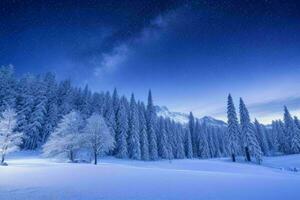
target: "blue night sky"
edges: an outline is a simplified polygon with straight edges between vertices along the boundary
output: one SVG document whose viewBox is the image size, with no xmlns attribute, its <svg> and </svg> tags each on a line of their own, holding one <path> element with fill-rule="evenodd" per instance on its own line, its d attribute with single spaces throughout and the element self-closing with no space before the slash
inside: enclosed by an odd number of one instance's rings
<svg viewBox="0 0 300 200">
<path fill-rule="evenodd" d="M 224 120 L 226 109 L 226 99 L 229 91 L 237 101 L 241 95 L 248 106 L 253 118 L 256 117 L 266 123 L 281 116 L 283 104 L 287 105 L 295 116 L 300 114 L 300 32 L 300 2 L 287 0 L 209 1 L 130 0 L 116 1 L 20 1 L 2 0 L 0 4 L 0 65 L 14 64 L 16 74 L 54 72 L 59 79 L 71 78 L 74 84 L 81 85 L 87 84 L 95 91 L 118 89 L 119 93 L 128 95 L 133 91 L 139 99 L 145 100 L 149 87 L 152 90 L 156 104 L 165 105 L 173 111 L 187 112 L 192 111 L 198 116 L 210 115 Z"/>
</svg>

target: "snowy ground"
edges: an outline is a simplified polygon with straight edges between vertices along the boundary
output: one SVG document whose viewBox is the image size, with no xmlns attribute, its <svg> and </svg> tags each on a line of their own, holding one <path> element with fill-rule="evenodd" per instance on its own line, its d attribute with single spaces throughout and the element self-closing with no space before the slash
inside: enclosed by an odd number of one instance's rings
<svg viewBox="0 0 300 200">
<path fill-rule="evenodd" d="M 258 166 L 253 164 L 239 163 L 232 163 L 225 159 L 199 160 L 176 160 L 171 163 L 167 161 L 151 162 L 144 162 L 120 160 L 109 158 L 104 159 L 98 166 L 87 164 L 80 164 L 58 163 L 45 159 L 33 154 L 29 154 L 25 156 L 13 156 L 7 160 L 9 166 L 0 166 L 0 199 L 6 200 L 15 199 L 36 199 L 51 200 L 70 199 L 74 200 L 79 199 L 89 200 L 114 199 L 118 200 L 123 199 L 140 199 L 144 200 L 165 199 L 171 199 L 186 200 L 190 199 L 205 200 L 217 200 L 221 199 L 232 200 L 248 200 L 289 199 L 287 200 L 299 199 L 300 195 L 300 172 L 293 172 L 288 169 L 300 168 L 300 155 L 266 158 L 263 166 Z"/>
</svg>

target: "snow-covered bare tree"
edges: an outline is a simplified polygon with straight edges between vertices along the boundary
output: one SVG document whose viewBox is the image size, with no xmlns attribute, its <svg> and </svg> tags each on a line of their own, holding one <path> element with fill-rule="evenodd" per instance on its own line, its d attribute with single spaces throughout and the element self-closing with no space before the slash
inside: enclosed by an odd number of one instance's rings
<svg viewBox="0 0 300 200">
<path fill-rule="evenodd" d="M 71 111 L 70 113 L 64 116 L 56 129 L 51 135 L 48 140 L 43 147 L 43 151 L 45 156 L 67 156 L 70 161 L 74 163 L 75 155 L 76 151 L 81 148 L 83 143 L 81 134 L 82 132 L 83 126 L 83 122 L 82 118 L 79 113 L 75 111 Z"/>
<path fill-rule="evenodd" d="M 0 143 L 1 161 L 1 165 L 5 165 L 5 156 L 9 153 L 15 151 L 19 149 L 19 145 L 21 144 L 22 140 L 21 138 L 23 134 L 19 132 L 16 132 L 15 130 L 17 123 L 16 112 L 12 109 L 8 107 L 2 114 L 1 112 L 0 125 Z"/>
<path fill-rule="evenodd" d="M 92 153 L 94 157 L 94 162 L 95 166 L 97 164 L 98 156 L 104 153 L 109 151 L 114 145 L 114 139 L 105 122 L 102 116 L 98 114 L 93 114 L 92 116 L 87 119 L 87 124 L 85 128 L 84 129 L 84 134 L 82 134 L 82 141 L 83 139 L 85 145 Z"/>
</svg>

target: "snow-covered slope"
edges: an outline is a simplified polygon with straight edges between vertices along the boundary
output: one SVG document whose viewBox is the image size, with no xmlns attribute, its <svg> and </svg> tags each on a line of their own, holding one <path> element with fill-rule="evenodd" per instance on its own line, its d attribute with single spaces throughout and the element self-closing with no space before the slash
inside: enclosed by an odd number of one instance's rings
<svg viewBox="0 0 300 200">
<path fill-rule="evenodd" d="M 166 106 L 156 106 L 156 109 L 158 116 L 163 116 L 161 117 L 167 118 L 167 117 L 175 121 L 176 122 L 181 123 L 183 124 L 188 122 L 188 119 L 189 115 L 185 113 L 177 112 L 173 112 L 169 110 Z M 199 123 L 206 123 L 207 125 L 221 127 L 225 127 L 226 125 L 226 123 L 222 121 L 208 116 L 204 116 L 204 117 L 197 119 L 201 122 Z"/>
<path fill-rule="evenodd" d="M 39 157 L 38 155 L 28 156 L 9 158 L 7 159 L 9 166 L 0 166 L 0 199 L 6 200 L 36 200 L 40 199 L 47 200 L 86 200 L 96 200 L 100 199 L 111 200 L 127 199 L 146 200 L 180 200 L 184 199 L 195 200 L 201 199 L 228 200 L 240 200 L 244 199 L 259 200 L 265 200 L 269 199 L 276 200 L 295 200 L 299 199 L 300 193 L 299 187 L 300 183 L 300 176 L 299 172 L 293 172 L 279 169 L 281 165 L 288 167 L 300 167 L 300 155 L 296 155 L 285 157 L 266 158 L 267 167 L 253 164 L 247 164 L 242 162 L 236 163 L 229 162 L 228 159 L 190 160 L 175 160 L 170 163 L 166 161 L 149 162 L 137 161 L 121 160 L 110 158 L 102 159 L 98 166 L 87 164 L 56 163 Z"/>
</svg>

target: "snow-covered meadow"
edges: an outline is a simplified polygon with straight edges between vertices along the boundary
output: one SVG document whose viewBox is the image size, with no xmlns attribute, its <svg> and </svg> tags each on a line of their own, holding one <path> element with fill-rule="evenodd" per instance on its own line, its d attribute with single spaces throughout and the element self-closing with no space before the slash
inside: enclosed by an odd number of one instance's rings
<svg viewBox="0 0 300 200">
<path fill-rule="evenodd" d="M 51 199 L 70 199 L 74 200 L 79 199 L 89 200 L 108 199 L 174 199 L 221 200 L 249 199 L 254 200 L 279 199 L 277 200 L 285 199 L 294 200 L 299 199 L 300 193 L 300 172 L 294 172 L 289 169 L 300 168 L 300 155 L 295 155 L 265 158 L 262 166 L 241 162 L 233 163 L 226 159 L 211 159 L 205 160 L 191 159 L 181 160 L 148 162 L 116 159 L 114 158 L 107 158 L 101 159 L 98 165 L 86 164 L 65 163 L 43 158 L 38 153 L 18 153 L 8 157 L 7 161 L 9 165 L 0 167 L 0 199 L 23 199 L 41 199 L 46 200 Z"/>
</svg>

